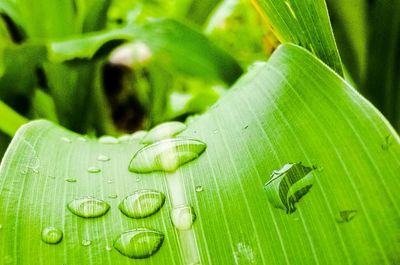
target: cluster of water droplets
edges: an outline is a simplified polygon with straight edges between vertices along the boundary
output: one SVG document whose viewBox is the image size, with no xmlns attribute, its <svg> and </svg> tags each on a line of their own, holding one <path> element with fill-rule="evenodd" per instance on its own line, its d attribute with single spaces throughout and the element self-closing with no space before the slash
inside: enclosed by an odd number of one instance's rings
<svg viewBox="0 0 400 265">
<path fill-rule="evenodd" d="M 129 171 L 142 174 L 157 171 L 172 173 L 182 165 L 197 158 L 205 150 L 206 146 L 203 142 L 195 139 L 179 138 L 173 138 L 187 128 L 185 124 L 178 122 L 166 122 L 155 127 L 148 132 L 140 131 L 130 135 L 124 135 L 118 138 L 110 136 L 102 136 L 97 141 L 102 144 L 117 144 L 122 142 L 137 141 L 144 145 L 141 149 L 134 154 L 128 167 Z M 134 229 L 122 232 L 114 241 L 113 247 L 121 254 L 130 258 L 140 259 L 149 257 L 159 250 L 164 240 L 164 233 L 144 227 Z M 129 218 L 139 219 L 148 217 L 155 214 L 163 207 L 166 198 L 164 193 L 155 190 L 141 189 L 122 199 L 118 207 L 122 214 Z M 110 209 L 110 204 L 103 200 L 89 196 L 72 199 L 67 205 L 67 209 L 76 216 L 83 218 L 99 218 L 107 214 Z M 196 218 L 193 207 L 186 205 L 181 205 L 172 209 L 171 216 L 172 224 L 179 230 L 190 230 Z M 48 244 L 57 244 L 61 242 L 63 237 L 63 231 L 50 225 L 42 230 L 42 241 Z M 88 173 L 93 174 L 101 172 L 101 168 L 97 166 L 91 166 L 86 169 Z M 100 162 L 111 161 L 109 156 L 101 154 L 95 159 Z M 84 238 L 81 242 L 81 246 L 90 246 L 92 241 Z M 67 137 L 61 137 L 62 142 L 70 144 L 72 140 Z M 74 183 L 78 181 L 74 178 L 66 178 L 65 182 Z M 109 194 L 108 199 L 118 199 L 118 194 Z M 203 191 L 203 186 L 196 186 L 194 191 L 199 192 Z M 111 251 L 112 247 L 107 245 L 106 250 Z M 112 179 L 107 181 L 112 184 Z"/>
</svg>

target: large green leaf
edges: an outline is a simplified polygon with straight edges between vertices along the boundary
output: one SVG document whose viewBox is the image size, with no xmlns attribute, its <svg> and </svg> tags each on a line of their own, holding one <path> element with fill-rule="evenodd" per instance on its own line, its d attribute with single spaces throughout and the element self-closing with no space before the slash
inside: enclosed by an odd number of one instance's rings
<svg viewBox="0 0 400 265">
<path fill-rule="evenodd" d="M 279 40 L 284 43 L 289 42 L 297 44 L 309 50 L 333 69 L 341 76 L 343 72 L 341 61 L 332 30 L 326 5 L 325 0 L 251 0 L 254 5 L 268 22 L 271 26 L 272 31 L 275 32 Z"/>
<path fill-rule="evenodd" d="M 80 58 L 80 59 L 91 58 L 99 52 L 99 49 L 119 41 L 128 41 L 137 40 L 145 42 L 154 54 L 165 57 L 173 65 L 183 72 L 204 78 L 214 80 L 222 80 L 229 83 L 234 82 L 242 72 L 241 68 L 233 58 L 210 41 L 202 34 L 191 29 L 183 24 L 171 19 L 161 19 L 140 26 L 136 25 L 129 25 L 123 28 L 109 30 L 88 34 L 77 38 L 56 42 L 49 43 L 49 56 L 51 61 L 58 62 Z"/>
<path fill-rule="evenodd" d="M 133 154 L 142 147 L 137 140 L 119 144 L 103 144 L 91 139 L 85 141 L 78 135 L 45 121 L 35 121 L 25 126 L 18 132 L 6 154 L 0 169 L 0 225 L 0 258 L 2 263 L 29 264 L 131 264 L 131 260 L 115 250 L 108 251 L 114 239 L 122 232 L 140 227 L 152 228 L 165 234 L 164 242 L 159 251 L 150 258 L 134 261 L 141 264 L 185 264 L 198 253 L 202 264 L 394 264 L 400 263 L 400 217 L 399 200 L 400 140 L 388 123 L 376 109 L 336 74 L 304 49 L 288 44 L 279 48 L 268 62 L 256 65 L 208 112 L 192 121 L 179 137 L 188 137 L 200 140 L 207 144 L 207 149 L 197 159 L 182 166 L 173 175 L 160 172 L 141 174 L 128 172 L 128 166 Z M 309 189 L 290 212 L 277 208 L 268 201 L 279 196 L 272 190 L 264 191 L 264 184 L 270 180 L 271 173 L 291 162 L 301 162 L 310 169 L 316 168 L 311 174 L 291 187 Z M 159 212 L 145 219 L 130 219 L 119 211 L 118 205 L 123 198 L 139 189 L 154 189 L 167 194 L 166 202 Z M 193 248 L 180 241 L 188 238 L 172 226 L 169 212 L 178 199 L 192 206 L 197 216 L 192 229 L 196 242 Z M 100 218 L 85 219 L 74 215 L 66 208 L 68 202 L 85 194 L 107 201 L 111 206 L 110 211 Z M 41 241 L 41 230 L 48 226 L 56 226 L 64 232 L 64 238 L 59 245 L 49 245 Z M 100 167 L 101 173 L 88 173 L 88 167 Z M 110 161 L 97 161 L 99 155 L 109 156 Z M 288 190 L 293 199 L 300 195 Z M 188 253 L 189 260 L 183 261 L 184 253 Z M 76 182 L 64 181 L 72 177 Z"/>
</svg>

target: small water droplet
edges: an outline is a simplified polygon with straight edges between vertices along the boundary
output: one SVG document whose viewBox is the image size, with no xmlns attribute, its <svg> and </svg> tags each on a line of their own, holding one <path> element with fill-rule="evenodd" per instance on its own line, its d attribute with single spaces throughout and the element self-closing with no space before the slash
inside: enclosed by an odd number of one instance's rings
<svg viewBox="0 0 400 265">
<path fill-rule="evenodd" d="M 125 134 L 123 135 L 118 137 L 118 141 L 122 143 L 124 142 L 128 142 L 131 141 L 132 137 L 131 139 L 131 135 L 127 134 Z"/>
<path fill-rule="evenodd" d="M 340 211 L 338 216 L 336 218 L 337 222 L 340 223 L 350 222 L 356 215 L 357 214 L 357 210 L 342 210 L 344 211 Z"/>
<path fill-rule="evenodd" d="M 63 237 L 63 233 L 61 230 L 54 227 L 47 227 L 42 230 L 42 232 L 41 237 L 43 241 L 44 242 L 50 244 L 57 244 L 61 241 Z"/>
<path fill-rule="evenodd" d="M 186 125 L 180 122 L 173 121 L 171 122 L 167 122 L 160 124 L 156 126 L 148 132 L 146 136 L 141 140 L 141 143 L 145 144 L 149 144 L 169 138 L 173 138 L 173 137 L 181 132 L 186 129 Z"/>
<path fill-rule="evenodd" d="M 135 153 L 129 165 L 129 171 L 139 173 L 146 173 L 156 171 L 162 171 L 173 172 L 180 166 L 199 157 L 199 156 L 206 148 L 206 144 L 200 141 L 192 139 L 185 139 L 173 138 L 160 141 L 144 147 Z"/>
<path fill-rule="evenodd" d="M 245 128 L 243 129 L 246 129 L 250 126 L 247 125 L 243 127 Z"/>
<path fill-rule="evenodd" d="M 306 167 L 299 163 L 285 164 L 281 169 L 273 171 L 270 180 L 265 184 L 264 188 L 267 192 L 267 195 L 270 202 L 274 207 L 284 209 L 289 214 L 293 213 L 296 209 L 295 205 L 304 195 L 308 193 L 312 186 L 314 181 L 314 176 L 313 172 L 315 169 L 315 167 Z"/>
<path fill-rule="evenodd" d="M 152 190 L 138 190 L 131 195 L 126 197 L 119 205 L 119 210 L 127 216 L 133 218 L 144 218 L 154 214 L 164 205 L 165 199 L 165 195 L 160 192 Z"/>
<path fill-rule="evenodd" d="M 212 132 L 215 134 L 219 133 L 218 132 L 218 129 L 216 129 Z"/>
<path fill-rule="evenodd" d="M 83 239 L 81 242 L 82 245 L 85 246 L 90 246 L 92 242 L 91 240 Z"/>
<path fill-rule="evenodd" d="M 128 257 L 137 259 L 148 258 L 159 250 L 164 240 L 164 236 L 161 232 L 154 230 L 146 228 L 139 228 L 127 231 L 123 233 L 117 237 L 114 243 L 114 248 L 123 255 Z"/>
<path fill-rule="evenodd" d="M 106 251 L 110 252 L 112 249 L 112 247 L 108 245 L 105 247 Z"/>
<path fill-rule="evenodd" d="M 77 140 L 81 142 L 87 142 L 88 141 L 87 138 L 83 137 L 78 137 Z"/>
<path fill-rule="evenodd" d="M 66 178 L 65 181 L 71 183 L 75 183 L 78 181 L 76 179 L 72 178 Z"/>
<path fill-rule="evenodd" d="M 91 167 L 88 167 L 87 171 L 90 173 L 97 173 L 101 172 L 101 169 L 99 167 L 93 166 L 89 166 Z"/>
<path fill-rule="evenodd" d="M 67 206 L 70 211 L 76 215 L 82 217 L 87 218 L 91 218 L 103 216 L 105 214 L 106 214 L 110 207 L 109 204 L 104 201 L 91 197 L 85 197 L 83 198 L 75 199 L 70 202 Z"/>
<path fill-rule="evenodd" d="M 254 253 L 252 249 L 249 245 L 242 243 L 238 243 L 237 246 L 237 251 L 234 252 L 235 264 L 255 264 L 255 257 Z"/>
<path fill-rule="evenodd" d="M 112 136 L 110 136 L 104 135 L 106 136 L 102 136 L 98 139 L 99 143 L 106 144 L 117 144 L 119 143 L 118 139 Z"/>
<path fill-rule="evenodd" d="M 61 137 L 61 140 L 67 143 L 72 143 L 72 140 L 70 138 L 66 137 Z"/>
<path fill-rule="evenodd" d="M 99 155 L 97 158 L 98 162 L 99 161 L 105 162 L 110 160 L 111 159 L 107 156 L 103 155 Z"/>
<path fill-rule="evenodd" d="M 107 181 L 108 184 L 112 184 L 113 183 L 113 179 L 112 181 L 111 179 Z"/>
<path fill-rule="evenodd" d="M 27 174 L 27 170 L 21 170 L 20 172 L 21 174 L 26 175 Z"/>
<path fill-rule="evenodd" d="M 203 190 L 203 186 L 199 185 L 195 187 L 195 191 L 198 192 L 202 192 Z"/>
<path fill-rule="evenodd" d="M 108 195 L 108 198 L 113 199 L 119 198 L 118 197 L 118 195 L 116 194 L 112 194 Z"/>
<path fill-rule="evenodd" d="M 172 222 L 177 229 L 182 230 L 187 230 L 191 228 L 196 218 L 195 212 L 191 206 L 187 206 L 185 205 L 179 207 L 173 208 L 171 212 L 171 216 Z"/>
<path fill-rule="evenodd" d="M 138 175 L 135 180 L 136 182 L 140 182 L 141 180 L 141 179 Z"/>
<path fill-rule="evenodd" d="M 389 148 L 393 145 L 392 138 L 392 137 L 393 136 L 390 135 L 386 136 L 384 142 L 381 146 L 382 149 L 386 151 L 390 149 Z"/>
</svg>

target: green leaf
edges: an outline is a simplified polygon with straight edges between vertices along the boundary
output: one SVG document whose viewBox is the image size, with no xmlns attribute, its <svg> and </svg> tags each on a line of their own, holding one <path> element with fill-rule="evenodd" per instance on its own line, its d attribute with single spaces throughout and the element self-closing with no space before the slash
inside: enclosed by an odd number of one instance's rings
<svg viewBox="0 0 400 265">
<path fill-rule="evenodd" d="M 137 257 L 152 256 L 135 262 L 145 264 L 183 264 L 199 261 L 203 264 L 397 264 L 400 259 L 399 225 L 400 215 L 399 201 L 400 139 L 379 112 L 333 71 L 305 50 L 297 46 L 287 44 L 280 47 L 267 63 L 255 66 L 208 112 L 192 121 L 186 130 L 178 136 L 200 140 L 207 144 L 207 148 L 197 159 L 180 166 L 175 173 L 156 172 L 141 174 L 129 172 L 128 165 L 134 154 L 142 147 L 137 140 L 118 144 L 103 144 L 93 139 L 88 140 L 46 121 L 35 121 L 23 127 L 17 134 L 7 152 L 0 168 L 0 225 L 0 258 L 2 263 L 29 264 L 126 264 L 132 262 L 128 256 Z M 286 164 L 300 162 L 307 168 L 314 166 L 312 187 L 295 204 L 297 210 L 289 214 L 270 203 L 268 193 L 264 188 L 274 170 L 279 170 Z M 129 218 L 119 211 L 118 206 L 125 197 L 141 189 L 152 189 L 166 194 L 165 204 L 157 213 L 140 220 Z M 107 202 L 112 208 L 101 217 L 86 219 L 74 215 L 66 208 L 69 201 L 88 195 Z M 55 227 L 62 230 L 64 237 L 59 244 L 52 246 L 41 241 L 41 230 L 47 227 Z M 311 184 L 306 177 L 294 183 L 287 192 L 289 199 L 300 195 L 295 192 Z M 170 211 L 180 203 L 187 204 L 186 210 L 173 211 L 174 224 L 183 230 L 176 230 L 172 224 Z M 92 166 L 100 167 L 101 173 L 91 173 L 86 170 Z M 97 161 L 99 155 L 107 155 L 110 161 Z M 77 182 L 64 181 L 72 176 Z M 138 242 L 149 242 L 146 248 Z"/>
<path fill-rule="evenodd" d="M 28 122 L 28 120 L 16 112 L 11 108 L 1 101 L 0 102 L 0 115 L 1 119 L 0 126 L 0 131 L 1 131 L 12 137 L 19 128 L 19 127 Z"/>
<path fill-rule="evenodd" d="M 259 12 L 271 26 L 271 29 L 282 43 L 290 42 L 301 46 L 309 50 L 333 69 L 340 75 L 343 75 L 342 65 L 339 53 L 335 41 L 329 18 L 328 11 L 324 0 L 252 0 L 252 2 Z"/>
<path fill-rule="evenodd" d="M 123 28 L 109 30 L 87 34 L 78 38 L 49 43 L 49 58 L 54 62 L 61 62 L 74 59 L 92 59 L 100 49 L 105 47 L 109 44 L 115 44 L 119 41 L 128 41 L 137 40 L 145 42 L 153 53 L 166 57 L 166 60 L 185 73 L 213 80 L 222 80 L 228 83 L 233 83 L 243 71 L 232 57 L 216 46 L 203 35 L 176 21 L 169 19 L 161 19 L 140 26 L 134 25 L 129 25 Z"/>
</svg>

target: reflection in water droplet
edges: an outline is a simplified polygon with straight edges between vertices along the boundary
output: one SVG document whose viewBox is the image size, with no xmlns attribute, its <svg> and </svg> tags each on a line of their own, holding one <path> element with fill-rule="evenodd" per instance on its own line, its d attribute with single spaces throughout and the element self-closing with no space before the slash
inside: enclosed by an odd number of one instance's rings
<svg viewBox="0 0 400 265">
<path fill-rule="evenodd" d="M 100 168 L 95 166 L 90 166 L 92 167 L 88 167 L 87 171 L 90 173 L 97 173 L 101 172 L 101 169 Z"/>
<path fill-rule="evenodd" d="M 62 240 L 63 236 L 63 235 L 62 231 L 54 227 L 47 227 L 42 230 L 42 232 L 41 237 L 43 241 L 44 242 L 50 244 L 57 244 Z"/>
<path fill-rule="evenodd" d="M 168 139 L 157 142 L 142 148 L 134 154 L 129 166 L 129 171 L 139 173 L 146 173 L 156 171 L 162 171 L 173 172 L 180 166 L 188 162 L 197 158 L 206 148 L 206 144 L 200 141 L 191 139 L 183 139 L 176 138 L 172 139 Z"/>
<path fill-rule="evenodd" d="M 104 135 L 106 136 L 102 136 L 98 139 L 99 143 L 106 144 L 117 144 L 119 143 L 118 139 L 112 136 L 110 136 Z"/>
<path fill-rule="evenodd" d="M 314 176 L 313 172 L 315 169 L 315 167 L 306 167 L 297 162 L 292 164 L 286 164 L 280 169 L 273 172 L 270 180 L 266 183 L 264 187 L 267 192 L 267 195 L 270 202 L 274 207 L 284 209 L 289 214 L 294 213 L 296 209 L 295 205 L 304 195 L 308 193 L 312 186 L 314 181 Z"/>
<path fill-rule="evenodd" d="M 165 201 L 165 195 L 160 192 L 152 190 L 139 190 L 132 194 L 133 195 L 128 196 L 120 203 L 119 208 L 126 216 L 133 218 L 144 218 L 149 216 L 157 212 L 163 205 Z"/>
<path fill-rule="evenodd" d="M 87 218 L 91 218 L 103 216 L 105 214 L 106 214 L 110 207 L 109 204 L 104 201 L 95 198 L 89 197 L 83 197 L 85 198 L 75 199 L 68 204 L 67 206 L 70 211 L 76 215 L 82 217 Z"/>
<path fill-rule="evenodd" d="M 61 137 L 61 140 L 67 143 L 71 143 L 72 141 L 70 138 L 66 137 Z"/>
<path fill-rule="evenodd" d="M 113 199 L 119 198 L 118 197 L 118 195 L 116 194 L 112 194 L 108 195 L 108 198 Z"/>
<path fill-rule="evenodd" d="M 140 259 L 149 257 L 155 253 L 159 250 L 162 244 L 164 239 L 164 235 L 160 232 L 146 228 L 138 228 L 133 230 L 127 231 L 123 233 L 117 237 L 114 243 L 114 248 L 119 251 L 123 255 L 132 258 Z"/>
<path fill-rule="evenodd" d="M 75 183 L 78 181 L 76 179 L 72 178 L 66 178 L 65 181 L 71 183 Z"/>
<path fill-rule="evenodd" d="M 350 222 L 356 215 L 357 214 L 357 210 L 342 210 L 344 211 L 340 211 L 338 216 L 336 218 L 337 222 L 340 223 Z"/>
<path fill-rule="evenodd" d="M 195 191 L 198 192 L 202 192 L 203 190 L 203 186 L 199 185 L 195 187 Z"/>
<path fill-rule="evenodd" d="M 173 137 L 181 132 L 186 129 L 186 125 L 180 122 L 173 121 L 171 122 L 167 122 L 160 124 L 156 126 L 148 132 L 146 136 L 141 140 L 141 143 L 145 144 L 149 144 L 169 138 L 173 138 Z"/>
<path fill-rule="evenodd" d="M 181 206 L 179 207 L 173 208 L 171 212 L 171 216 L 172 222 L 177 229 L 182 230 L 187 230 L 191 228 L 196 218 L 196 216 L 192 207 L 188 206 Z"/>
<path fill-rule="evenodd" d="M 105 162 L 110 160 L 111 159 L 107 156 L 103 155 L 99 155 L 97 158 L 98 162 L 99 161 Z"/>
<path fill-rule="evenodd" d="M 90 246 L 92 242 L 90 240 L 84 239 L 81 241 L 81 244 L 84 246 Z"/>
</svg>

